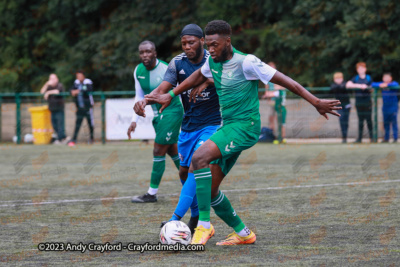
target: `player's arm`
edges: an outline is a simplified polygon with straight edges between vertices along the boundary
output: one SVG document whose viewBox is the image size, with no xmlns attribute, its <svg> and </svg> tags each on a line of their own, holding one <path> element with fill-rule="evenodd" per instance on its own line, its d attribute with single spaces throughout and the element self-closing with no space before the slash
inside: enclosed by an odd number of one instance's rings
<svg viewBox="0 0 400 267">
<path fill-rule="evenodd" d="M 202 92 L 203 91 L 209 86 L 214 84 L 214 79 L 212 78 L 208 78 L 205 82 L 194 88 L 192 90 L 189 96 L 189 102 L 191 102 L 193 100 L 194 103 L 196 103 L 196 99 Z"/>
<path fill-rule="evenodd" d="M 208 79 L 202 74 L 200 69 L 199 69 L 194 72 L 186 79 L 182 83 L 172 90 L 171 89 L 172 93 L 168 93 L 160 95 L 147 95 L 145 96 L 146 100 L 151 101 L 153 101 L 162 105 L 161 110 L 160 108 L 160 113 L 170 104 L 173 97 L 172 95 L 178 95 L 186 91 L 203 83 Z"/>
<path fill-rule="evenodd" d="M 160 95 L 168 93 L 173 87 L 173 85 L 167 81 L 163 81 L 157 88 L 152 91 L 149 95 L 150 96 Z M 142 100 L 147 104 L 145 105 L 152 104 L 156 103 L 158 102 L 147 100 L 149 99 L 145 98 Z"/>
<path fill-rule="evenodd" d="M 318 98 L 313 95 L 297 82 L 285 75 L 274 69 L 253 55 L 248 55 L 243 63 L 243 71 L 246 79 L 251 80 L 261 80 L 264 84 L 270 81 L 275 84 L 278 84 L 294 93 L 303 98 L 315 107 L 319 113 L 328 119 L 327 113 L 334 114 L 332 115 L 340 116 L 335 110 L 341 109 L 339 100 L 323 100 Z"/>
<path fill-rule="evenodd" d="M 176 67 L 176 58 L 173 58 L 168 65 L 168 67 L 164 75 L 163 82 L 155 89 L 148 95 L 152 95 L 151 96 L 164 94 L 168 93 L 171 89 L 172 88 L 176 86 L 178 82 L 178 73 Z M 146 100 L 146 104 L 153 104 L 157 102 L 151 101 L 147 100 L 149 99 L 144 99 L 145 102 Z"/>
<path fill-rule="evenodd" d="M 312 94 L 297 82 L 285 75 L 278 71 L 274 75 L 271 80 L 272 83 L 278 84 L 286 88 L 304 99 L 314 106 L 321 115 L 328 119 L 327 113 L 334 114 L 332 115 L 340 116 L 335 110 L 341 109 L 339 100 L 326 100 L 318 98 Z"/>
<path fill-rule="evenodd" d="M 137 121 L 140 115 L 141 116 L 145 117 L 144 107 L 146 106 L 144 104 L 143 109 L 139 108 L 142 106 L 139 104 L 143 99 L 144 101 L 144 92 L 139 83 L 136 76 L 136 68 L 134 74 L 135 86 L 135 90 L 134 111 L 135 111 L 132 117 L 130 126 L 128 128 L 127 133 L 129 141 L 131 139 L 131 135 L 135 130 L 137 125 Z"/>
</svg>

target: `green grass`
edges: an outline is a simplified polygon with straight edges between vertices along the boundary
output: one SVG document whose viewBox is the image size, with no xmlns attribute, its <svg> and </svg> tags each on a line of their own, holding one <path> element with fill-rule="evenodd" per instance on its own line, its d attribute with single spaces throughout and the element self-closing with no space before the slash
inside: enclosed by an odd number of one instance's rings
<svg viewBox="0 0 400 267">
<path fill-rule="evenodd" d="M 0 146 L 0 225 L 0 265 L 37 266 L 45 265 L 80 266 L 131 266 L 139 264 L 146 266 L 170 265 L 175 266 L 209 265 L 224 266 L 268 265 L 273 266 L 384 266 L 396 265 L 400 256 L 399 226 L 400 218 L 398 181 L 400 170 L 398 145 L 383 144 L 365 145 L 292 145 L 279 146 L 260 144 L 242 154 L 237 164 L 222 184 L 222 188 L 241 218 L 257 235 L 257 241 L 254 245 L 231 247 L 219 247 L 214 244 L 233 231 L 211 212 L 211 220 L 216 229 L 216 234 L 207 244 L 205 252 L 148 252 L 142 253 L 125 251 L 105 253 L 89 252 L 37 252 L 37 242 L 103 243 L 108 241 L 112 243 L 158 243 L 159 223 L 169 218 L 177 202 L 180 189 L 177 172 L 171 160 L 167 159 L 166 169 L 159 191 L 159 202 L 152 204 L 131 204 L 130 196 L 142 194 L 147 190 L 152 163 L 152 146 L 134 143 L 86 146 L 78 146 L 74 149 L 62 146 Z M 187 222 L 188 215 L 183 220 Z"/>
</svg>

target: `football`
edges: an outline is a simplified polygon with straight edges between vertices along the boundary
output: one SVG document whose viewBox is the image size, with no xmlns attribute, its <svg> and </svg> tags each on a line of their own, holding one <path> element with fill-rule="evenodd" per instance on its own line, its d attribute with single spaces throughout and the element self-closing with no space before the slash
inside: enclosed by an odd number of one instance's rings
<svg viewBox="0 0 400 267">
<path fill-rule="evenodd" d="M 163 226 L 160 233 L 160 240 L 162 244 L 172 244 L 180 243 L 186 245 L 190 243 L 191 239 L 191 233 L 189 228 L 184 222 L 178 221 L 170 221 Z"/>
</svg>

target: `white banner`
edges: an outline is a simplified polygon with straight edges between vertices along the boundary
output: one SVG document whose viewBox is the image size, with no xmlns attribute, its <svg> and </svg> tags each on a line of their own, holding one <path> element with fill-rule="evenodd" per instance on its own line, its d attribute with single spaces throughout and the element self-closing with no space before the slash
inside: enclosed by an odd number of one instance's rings
<svg viewBox="0 0 400 267">
<path fill-rule="evenodd" d="M 106 99 L 106 140 L 128 140 L 127 131 L 130 125 L 133 114 L 134 99 Z M 152 108 L 148 105 L 145 110 L 146 114 L 146 118 L 140 117 L 139 118 L 135 132 L 131 136 L 132 139 L 155 139 L 155 132 L 153 127 L 152 122 L 154 115 Z"/>
</svg>

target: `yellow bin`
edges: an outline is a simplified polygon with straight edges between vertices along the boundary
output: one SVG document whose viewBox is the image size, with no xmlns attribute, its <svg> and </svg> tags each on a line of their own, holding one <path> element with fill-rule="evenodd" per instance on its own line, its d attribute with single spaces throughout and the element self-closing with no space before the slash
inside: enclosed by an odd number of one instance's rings
<svg viewBox="0 0 400 267">
<path fill-rule="evenodd" d="M 32 131 L 34 139 L 34 144 L 39 145 L 44 144 L 48 144 L 51 142 L 53 129 L 52 130 L 51 118 L 51 114 L 48 108 L 48 106 L 40 106 L 36 107 L 32 107 L 28 109 L 31 114 Z"/>
</svg>

